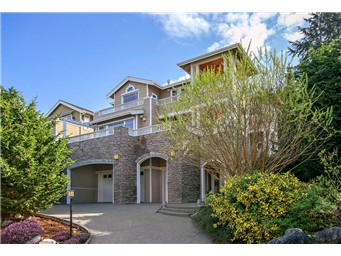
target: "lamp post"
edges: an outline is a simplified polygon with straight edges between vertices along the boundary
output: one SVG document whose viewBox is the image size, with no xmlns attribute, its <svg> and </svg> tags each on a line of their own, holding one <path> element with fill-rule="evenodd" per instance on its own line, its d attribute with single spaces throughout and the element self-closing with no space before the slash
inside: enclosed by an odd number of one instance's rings
<svg viewBox="0 0 341 256">
<path fill-rule="evenodd" d="M 68 193 L 67 191 L 69 198 L 70 196 L 70 237 L 72 237 L 72 204 L 73 200 L 72 200 L 74 196 L 74 190 L 70 190 L 72 189 L 68 190 Z"/>
</svg>

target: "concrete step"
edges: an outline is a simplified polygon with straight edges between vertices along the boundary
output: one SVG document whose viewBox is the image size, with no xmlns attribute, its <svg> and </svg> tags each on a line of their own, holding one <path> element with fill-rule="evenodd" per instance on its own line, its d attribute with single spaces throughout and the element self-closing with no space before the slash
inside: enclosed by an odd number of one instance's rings
<svg viewBox="0 0 341 256">
<path fill-rule="evenodd" d="M 190 213 L 182 212 L 170 211 L 166 209 L 161 209 L 156 212 L 161 214 L 175 216 L 184 217 L 188 217 L 192 214 Z"/>
<path fill-rule="evenodd" d="M 174 209 L 185 210 L 189 210 L 196 211 L 200 209 L 199 207 L 190 206 L 172 205 L 166 205 L 165 207 L 169 209 Z"/>
<path fill-rule="evenodd" d="M 190 216 L 194 214 L 201 209 L 198 207 L 191 206 L 177 205 L 164 205 L 166 206 L 162 206 L 157 212 L 158 213 L 169 215 L 178 216 Z"/>
</svg>

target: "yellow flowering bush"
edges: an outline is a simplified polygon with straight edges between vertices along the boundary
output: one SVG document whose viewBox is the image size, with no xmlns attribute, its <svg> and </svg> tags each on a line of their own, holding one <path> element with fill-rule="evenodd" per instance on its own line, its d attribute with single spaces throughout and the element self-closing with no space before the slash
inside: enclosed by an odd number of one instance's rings
<svg viewBox="0 0 341 256">
<path fill-rule="evenodd" d="M 231 240 L 238 243 L 263 243 L 277 236 L 281 235 L 283 231 L 276 221 L 287 216 L 291 205 L 306 196 L 306 192 L 307 185 L 301 182 L 295 177 L 289 173 L 279 174 L 257 172 L 253 174 L 244 176 L 238 176 L 230 178 L 220 192 L 211 198 L 209 205 L 212 209 L 212 217 L 217 218 L 218 222 L 214 224 L 214 228 L 220 225 L 226 225 L 233 236 Z"/>
</svg>

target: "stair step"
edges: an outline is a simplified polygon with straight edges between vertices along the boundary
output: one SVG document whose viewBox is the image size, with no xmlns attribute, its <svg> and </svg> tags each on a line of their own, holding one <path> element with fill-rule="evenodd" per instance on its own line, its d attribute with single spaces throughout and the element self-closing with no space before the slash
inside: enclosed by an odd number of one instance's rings
<svg viewBox="0 0 341 256">
<path fill-rule="evenodd" d="M 193 214 L 189 213 L 179 212 L 164 210 L 166 209 L 160 209 L 157 213 L 168 215 L 175 216 L 187 217 Z"/>
<path fill-rule="evenodd" d="M 198 209 L 184 208 L 175 208 L 169 207 L 165 206 L 167 207 L 160 208 L 167 211 L 176 212 L 191 213 L 196 213 L 194 212 L 198 211 Z"/>
<path fill-rule="evenodd" d="M 181 209 L 179 210 L 183 209 L 188 210 L 192 210 L 196 211 L 200 209 L 200 207 L 196 207 L 184 206 L 168 205 L 164 206 L 169 209 Z"/>
</svg>

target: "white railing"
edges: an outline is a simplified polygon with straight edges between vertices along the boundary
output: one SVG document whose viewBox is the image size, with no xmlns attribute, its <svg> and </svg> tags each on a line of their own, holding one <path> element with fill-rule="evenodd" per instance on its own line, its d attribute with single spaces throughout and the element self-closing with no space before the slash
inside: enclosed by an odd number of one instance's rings
<svg viewBox="0 0 341 256">
<path fill-rule="evenodd" d="M 169 128 L 162 124 L 159 124 L 155 125 L 142 128 L 136 129 L 129 129 L 128 133 L 129 133 L 130 136 L 139 136 L 154 133 L 161 132 L 169 129 Z"/>
<path fill-rule="evenodd" d="M 114 133 L 114 128 L 111 128 L 107 129 L 101 130 L 94 132 L 85 134 L 76 136 L 70 137 L 68 143 L 78 142 L 95 138 L 104 137 L 104 136 L 113 135 Z"/>
<path fill-rule="evenodd" d="M 94 132 L 76 136 L 70 137 L 68 143 L 70 143 L 79 142 L 96 138 L 98 138 L 114 134 L 114 128 L 111 128 L 107 129 Z M 168 124 L 167 126 L 163 124 L 159 124 L 155 125 L 142 128 L 136 129 L 129 129 L 127 133 L 131 136 L 138 136 L 155 133 L 164 131 L 170 129 L 170 127 Z"/>
<path fill-rule="evenodd" d="M 138 106 L 143 105 L 144 103 L 144 99 L 141 99 L 137 100 L 126 103 L 112 107 L 95 112 L 95 115 L 100 116 L 101 116 L 113 113 L 124 110 Z"/>
<path fill-rule="evenodd" d="M 160 106 L 169 104 L 173 102 L 175 102 L 179 100 L 179 95 L 175 95 L 177 96 L 174 96 L 158 100 L 156 103 L 156 105 Z"/>
</svg>

